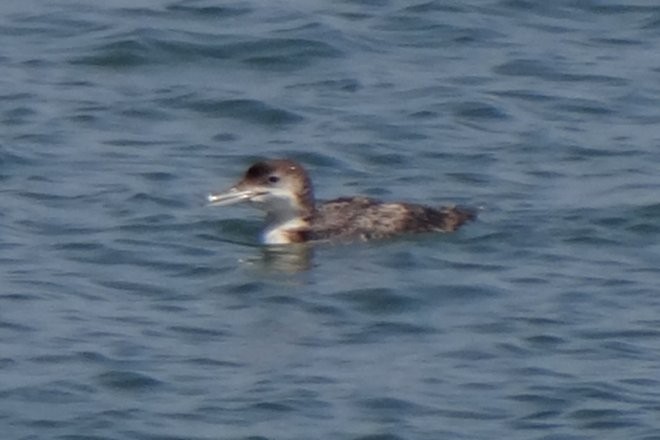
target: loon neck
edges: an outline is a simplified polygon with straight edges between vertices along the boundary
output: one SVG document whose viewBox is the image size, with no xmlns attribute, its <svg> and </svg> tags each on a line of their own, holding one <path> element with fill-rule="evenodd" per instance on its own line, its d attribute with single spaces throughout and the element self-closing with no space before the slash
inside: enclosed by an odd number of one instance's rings
<svg viewBox="0 0 660 440">
<path fill-rule="evenodd" d="M 295 216 L 287 219 L 282 219 L 276 220 L 269 218 L 265 229 L 262 235 L 262 243 L 271 245 L 297 243 L 304 242 L 308 240 L 310 225 L 309 221 L 304 218 L 299 216 Z"/>
<path fill-rule="evenodd" d="M 312 220 L 315 214 L 315 209 L 313 203 L 300 203 L 300 199 L 296 200 L 279 200 L 270 204 L 266 210 L 266 226 L 262 236 L 262 242 L 265 244 L 286 244 L 307 241 Z"/>
</svg>

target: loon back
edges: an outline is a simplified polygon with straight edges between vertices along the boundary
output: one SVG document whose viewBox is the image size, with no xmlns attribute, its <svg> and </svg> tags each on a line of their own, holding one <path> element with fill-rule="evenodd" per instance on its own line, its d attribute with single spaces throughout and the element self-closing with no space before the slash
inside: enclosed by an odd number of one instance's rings
<svg viewBox="0 0 660 440">
<path fill-rule="evenodd" d="M 314 215 L 309 222 L 309 238 L 313 240 L 352 239 L 368 240 L 386 238 L 406 233 L 437 232 L 449 232 L 457 230 L 461 225 L 468 221 L 473 220 L 476 216 L 474 212 L 466 208 L 449 206 L 437 208 L 412 203 L 396 202 L 390 203 L 364 197 L 347 197 L 331 200 L 318 205 Z"/>
</svg>

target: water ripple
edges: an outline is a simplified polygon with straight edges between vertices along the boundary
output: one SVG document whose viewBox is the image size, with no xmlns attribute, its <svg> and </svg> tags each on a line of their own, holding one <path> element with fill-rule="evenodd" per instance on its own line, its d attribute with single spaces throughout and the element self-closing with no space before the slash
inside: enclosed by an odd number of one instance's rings
<svg viewBox="0 0 660 440">
<path fill-rule="evenodd" d="M 150 391 L 160 386 L 162 383 L 158 380 L 148 375 L 129 371 L 109 371 L 98 376 L 97 381 L 102 385 L 117 391 L 141 392 Z"/>
<path fill-rule="evenodd" d="M 212 100 L 204 99 L 191 99 L 189 97 L 166 101 L 165 104 L 181 108 L 187 108 L 197 112 L 218 117 L 233 118 L 252 123 L 270 125 L 276 125 L 297 123 L 303 120 L 301 116 L 283 109 L 273 107 L 261 101 L 245 99 Z"/>
<path fill-rule="evenodd" d="M 76 55 L 70 59 L 71 64 L 113 68 L 132 68 L 149 65 L 200 62 L 207 60 L 232 60 L 268 69 L 299 69 L 318 60 L 339 58 L 343 56 L 342 52 L 326 42 L 297 38 L 279 38 L 247 39 L 243 41 L 227 41 L 219 36 L 212 37 L 190 33 L 163 33 L 148 29 L 140 29 L 135 31 L 115 35 L 103 38 L 100 42 L 86 49 L 87 55 Z"/>
</svg>

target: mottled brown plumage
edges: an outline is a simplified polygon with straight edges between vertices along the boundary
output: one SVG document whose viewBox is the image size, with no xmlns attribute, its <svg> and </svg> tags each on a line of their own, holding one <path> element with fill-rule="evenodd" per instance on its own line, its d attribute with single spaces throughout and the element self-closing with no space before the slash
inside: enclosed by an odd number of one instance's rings
<svg viewBox="0 0 660 440">
<path fill-rule="evenodd" d="M 316 239 L 345 238 L 354 238 L 365 240 L 386 238 L 408 232 L 448 232 L 455 231 L 464 223 L 475 218 L 475 214 L 471 211 L 464 208 L 452 207 L 434 208 L 422 205 L 402 202 L 390 203 L 364 197 L 347 197 L 324 202 L 318 206 L 313 220 L 310 227 L 311 235 Z"/>
</svg>

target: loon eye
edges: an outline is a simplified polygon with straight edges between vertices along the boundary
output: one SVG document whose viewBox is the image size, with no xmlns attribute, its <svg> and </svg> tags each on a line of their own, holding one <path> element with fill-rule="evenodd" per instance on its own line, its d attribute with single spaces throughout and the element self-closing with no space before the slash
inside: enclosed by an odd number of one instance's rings
<svg viewBox="0 0 660 440">
<path fill-rule="evenodd" d="M 276 183 L 281 179 L 277 176 L 273 175 L 271 176 L 269 176 L 268 181 L 271 183 Z"/>
</svg>

